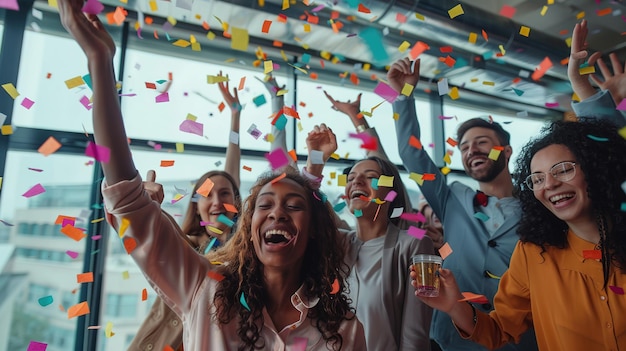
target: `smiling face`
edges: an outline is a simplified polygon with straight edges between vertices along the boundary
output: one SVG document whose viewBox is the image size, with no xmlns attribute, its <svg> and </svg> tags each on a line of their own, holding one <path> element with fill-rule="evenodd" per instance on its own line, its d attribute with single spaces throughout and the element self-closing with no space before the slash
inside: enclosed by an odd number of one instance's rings
<svg viewBox="0 0 626 351">
<path fill-rule="evenodd" d="M 361 210 L 364 214 L 369 210 L 375 211 L 376 204 L 373 204 L 371 200 L 377 198 L 383 200 L 391 188 L 379 187 L 373 190 L 372 183 L 372 179 L 379 179 L 382 174 L 382 170 L 377 162 L 373 160 L 363 160 L 354 165 L 347 177 L 347 181 L 345 189 L 345 196 L 348 207 L 353 214 L 357 210 Z M 370 218 L 368 215 L 363 217 Z"/>
<path fill-rule="evenodd" d="M 511 153 L 511 147 L 506 145 L 496 161 L 493 160 L 488 157 L 494 146 L 500 146 L 501 144 L 495 131 L 489 128 L 477 127 L 473 127 L 466 131 L 459 145 L 462 157 L 463 166 L 467 174 L 472 178 L 481 182 L 489 182 L 496 178 L 507 166 L 507 161 Z"/>
<path fill-rule="evenodd" d="M 204 222 L 211 223 L 209 225 L 224 231 L 230 230 L 228 226 L 222 222 L 218 221 L 218 217 L 222 214 L 231 219 L 233 218 L 235 214 L 226 211 L 224 204 L 235 204 L 235 192 L 231 183 L 226 177 L 219 175 L 215 175 L 210 178 L 214 185 L 207 197 L 201 196 L 198 197 L 197 207 L 197 211 L 202 221 Z"/>
<path fill-rule="evenodd" d="M 301 185 L 290 179 L 284 179 L 274 183 L 268 183 L 261 188 L 255 205 L 251 223 L 252 240 L 257 257 L 266 267 L 273 267 L 283 269 L 292 269 L 301 265 L 306 249 L 309 238 L 310 214 L 309 196 Z"/>
<path fill-rule="evenodd" d="M 533 191 L 535 198 L 539 201 L 551 212 L 558 218 L 570 224 L 585 221 L 594 221 L 592 213 L 591 201 L 588 196 L 587 191 L 587 184 L 583 173 L 578 165 L 576 167 L 576 174 L 573 179 L 563 182 L 553 177 L 550 173 L 551 168 L 555 165 L 565 161 L 576 162 L 574 155 L 566 146 L 559 144 L 552 144 L 538 151 L 533 157 L 530 164 L 530 169 L 531 173 L 542 172 L 546 174 L 544 187 L 538 190 Z"/>
</svg>

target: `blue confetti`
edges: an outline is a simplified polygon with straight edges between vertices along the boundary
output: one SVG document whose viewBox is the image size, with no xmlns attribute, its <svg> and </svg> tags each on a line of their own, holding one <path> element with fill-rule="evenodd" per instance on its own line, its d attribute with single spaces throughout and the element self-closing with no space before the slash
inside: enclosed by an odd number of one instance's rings
<svg viewBox="0 0 626 351">
<path fill-rule="evenodd" d="M 251 311 L 247 303 L 243 292 L 242 291 L 240 298 L 240 302 L 243 307 L 249 311 Z"/>
<path fill-rule="evenodd" d="M 587 134 L 587 137 L 595 141 L 601 142 L 605 142 L 609 140 L 608 138 L 601 137 L 597 137 L 589 134 L 588 136 Z"/>
<path fill-rule="evenodd" d="M 487 222 L 485 221 L 489 220 L 489 216 L 481 212 L 476 212 L 475 214 L 474 212 L 474 217 L 484 222 Z"/>
</svg>

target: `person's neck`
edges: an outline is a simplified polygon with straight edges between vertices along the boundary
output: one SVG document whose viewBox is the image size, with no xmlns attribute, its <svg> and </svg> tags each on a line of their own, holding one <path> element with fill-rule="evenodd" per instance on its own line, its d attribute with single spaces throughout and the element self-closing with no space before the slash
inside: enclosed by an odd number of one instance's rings
<svg viewBox="0 0 626 351">
<path fill-rule="evenodd" d="M 293 305 L 291 301 L 292 295 L 300 288 L 302 281 L 300 274 L 300 268 L 294 269 L 294 267 L 289 267 L 292 269 L 282 270 L 275 270 L 266 266 L 264 269 L 264 281 L 267 299 L 265 305 L 268 313 L 278 331 L 279 331 L 285 326 L 296 321 L 299 312 Z"/>
<path fill-rule="evenodd" d="M 579 218 L 574 221 L 568 221 L 567 224 L 569 228 L 574 234 L 580 238 L 589 242 L 595 243 L 599 243 L 600 239 L 600 235 L 597 223 L 591 216 L 587 218 Z"/>
<path fill-rule="evenodd" d="M 356 226 L 356 230 L 358 238 L 363 241 L 368 241 L 385 235 L 386 234 L 389 223 L 387 216 L 387 209 L 382 207 L 379 211 L 377 217 L 375 213 L 367 215 L 364 210 L 363 216 L 357 218 Z"/>
<path fill-rule="evenodd" d="M 507 197 L 512 197 L 514 188 L 511 175 L 508 170 L 509 169 L 505 169 L 499 173 L 496 178 L 491 181 L 487 182 L 479 182 L 479 189 L 487 195 L 497 197 L 495 198 L 501 199 Z"/>
</svg>

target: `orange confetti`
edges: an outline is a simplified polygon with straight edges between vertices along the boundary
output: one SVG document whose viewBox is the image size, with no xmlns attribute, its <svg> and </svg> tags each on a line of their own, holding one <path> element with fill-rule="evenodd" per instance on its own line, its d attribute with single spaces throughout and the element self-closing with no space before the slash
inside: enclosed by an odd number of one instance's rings
<svg viewBox="0 0 626 351">
<path fill-rule="evenodd" d="M 568 65 L 569 61 L 569 57 L 567 57 L 563 59 L 560 62 L 560 64 L 564 66 Z"/>
<path fill-rule="evenodd" d="M 68 319 L 88 314 L 90 313 L 89 307 L 86 301 L 85 301 L 72 306 L 67 309 Z"/>
<path fill-rule="evenodd" d="M 166 345 L 163 350 L 164 351 L 175 351 L 170 345 Z"/>
<path fill-rule="evenodd" d="M 207 178 L 203 183 L 197 190 L 196 193 L 197 193 L 205 197 L 207 197 L 214 186 L 214 182 L 209 178 Z"/>
<path fill-rule="evenodd" d="M 206 31 L 210 30 L 210 28 L 209 24 L 205 21 L 203 21 L 202 25 L 203 29 L 208 30 Z"/>
<path fill-rule="evenodd" d="M 161 160 L 160 162 L 160 166 L 163 167 L 169 167 L 173 166 L 175 161 L 173 160 Z"/>
<path fill-rule="evenodd" d="M 602 259 L 602 252 L 599 250 L 583 250 L 583 257 L 586 259 L 594 259 L 598 260 Z"/>
<path fill-rule="evenodd" d="M 488 35 L 486 31 L 484 30 L 482 30 L 482 35 L 486 42 L 487 40 L 488 42 Z"/>
<path fill-rule="evenodd" d="M 430 49 L 429 45 L 423 42 L 419 41 L 413 46 L 409 54 L 409 58 L 412 60 L 418 59 L 416 58 L 425 51 L 429 49 Z"/>
<path fill-rule="evenodd" d="M 365 6 L 361 3 L 359 3 L 358 8 L 358 12 L 370 14 L 368 13 L 371 13 L 371 10 Z"/>
<path fill-rule="evenodd" d="M 422 180 L 426 181 L 430 181 L 435 180 L 435 174 L 426 173 L 422 175 Z"/>
<path fill-rule="evenodd" d="M 83 273 L 77 274 L 77 283 L 89 283 L 94 281 L 93 274 L 93 272 L 85 272 L 87 273 Z"/>
<path fill-rule="evenodd" d="M 144 19 L 145 24 L 150 25 L 153 23 L 153 18 L 149 16 L 146 16 Z"/>
<path fill-rule="evenodd" d="M 287 21 L 287 16 L 283 14 L 278 14 L 277 19 L 278 22 L 286 23 Z"/>
<path fill-rule="evenodd" d="M 67 236 L 76 241 L 79 241 L 83 239 L 87 235 L 81 229 L 77 228 L 70 224 L 63 226 L 61 230 L 60 231 Z"/>
<path fill-rule="evenodd" d="M 447 143 L 453 147 L 457 147 L 455 146 L 458 145 L 458 142 L 454 139 L 450 137 L 446 140 Z"/>
<path fill-rule="evenodd" d="M 221 113 L 224 110 L 225 106 L 224 102 L 222 102 L 218 105 L 218 109 Z"/>
<path fill-rule="evenodd" d="M 245 85 L 246 78 L 245 76 L 241 78 L 239 84 L 238 89 L 239 91 L 243 90 Z"/>
<path fill-rule="evenodd" d="M 268 33 L 270 29 L 270 27 L 272 23 L 273 22 L 269 20 L 265 20 L 262 27 L 262 32 L 264 33 Z"/>
<path fill-rule="evenodd" d="M 238 213 L 237 207 L 231 204 L 225 203 L 223 205 L 226 210 L 227 211 L 233 213 Z"/>
<path fill-rule="evenodd" d="M 137 244 L 136 240 L 133 238 L 129 237 L 125 237 L 123 240 L 123 244 L 126 251 L 129 254 L 136 248 Z"/>
<path fill-rule="evenodd" d="M 142 295 L 141 299 L 142 301 L 146 301 L 148 297 L 147 289 L 145 287 L 142 291 Z"/>
<path fill-rule="evenodd" d="M 514 84 L 519 84 L 517 83 L 521 82 L 521 78 L 519 77 L 517 77 L 513 79 L 512 82 Z"/>
<path fill-rule="evenodd" d="M 534 81 L 538 81 L 553 65 L 549 57 L 545 57 L 543 61 L 541 62 L 539 66 L 531 76 L 531 77 Z"/>
<path fill-rule="evenodd" d="M 340 13 L 337 11 L 333 11 L 331 12 L 331 16 L 330 18 L 334 20 L 340 17 Z"/>
<path fill-rule="evenodd" d="M 420 140 L 416 137 L 412 135 L 411 136 L 409 140 L 409 145 L 410 145 L 418 149 L 423 149 L 423 146 Z"/>
<path fill-rule="evenodd" d="M 221 274 L 215 271 L 209 271 L 208 273 L 207 271 L 207 276 L 212 279 L 218 281 L 218 282 L 223 280 L 225 278 L 224 275 Z"/>
<path fill-rule="evenodd" d="M 291 158 L 295 161 L 297 162 L 297 155 L 295 149 L 293 149 L 288 152 L 288 153 Z"/>
<path fill-rule="evenodd" d="M 247 171 L 251 172 L 252 170 L 252 168 L 248 166 L 244 165 L 242 168 Z"/>
<path fill-rule="evenodd" d="M 457 301 L 461 302 L 468 301 L 472 301 L 478 303 L 487 303 L 488 299 L 483 295 L 477 294 L 470 292 L 462 292 L 462 294 L 464 298 Z"/>
<path fill-rule="evenodd" d="M 339 282 L 337 278 L 336 277 L 332 284 L 332 288 L 331 293 L 333 295 L 338 293 L 340 288 Z"/>
<path fill-rule="evenodd" d="M 350 81 L 355 85 L 359 85 L 360 81 L 358 77 L 355 73 L 351 73 L 350 77 Z"/>
<path fill-rule="evenodd" d="M 601 9 L 596 11 L 597 16 L 604 16 L 608 15 L 612 13 L 612 8 L 608 7 L 608 8 Z"/>
<path fill-rule="evenodd" d="M 439 250 L 439 253 L 443 260 L 444 259 L 449 256 L 453 251 L 449 244 L 449 243 L 446 242 Z"/>
<path fill-rule="evenodd" d="M 282 174 L 274 178 L 271 182 L 271 184 L 274 184 L 286 177 L 286 173 L 283 172 Z"/>
</svg>

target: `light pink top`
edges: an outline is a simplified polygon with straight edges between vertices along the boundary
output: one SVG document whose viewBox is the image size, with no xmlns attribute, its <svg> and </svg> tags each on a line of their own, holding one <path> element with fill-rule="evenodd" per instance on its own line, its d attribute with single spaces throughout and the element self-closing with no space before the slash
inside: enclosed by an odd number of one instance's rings
<svg viewBox="0 0 626 351">
<path fill-rule="evenodd" d="M 237 335 L 238 317 L 225 325 L 218 324 L 214 317 L 213 297 L 218 283 L 206 275 L 211 269 L 211 264 L 180 238 L 178 225 L 162 211 L 159 204 L 151 200 L 143 188 L 141 178 L 137 175 L 134 179 L 109 186 L 104 181 L 102 188 L 109 223 L 119 232 L 123 217 L 130 222 L 123 235 L 124 240 L 135 239 L 137 244 L 131 255 L 155 290 L 163 299 L 183 320 L 183 343 L 186 351 L 229 350 L 237 350 L 241 340 Z M 302 287 L 291 296 L 292 305 L 301 312 L 299 321 L 277 332 L 265 308 L 263 309 L 264 325 L 260 333 L 265 343 L 263 350 L 304 350 L 306 345 L 306 350 L 328 350 L 326 343 L 317 329 L 307 317 L 308 310 L 317 304 L 318 299 L 306 299 Z M 343 338 L 343 350 L 366 350 L 364 333 L 362 324 L 355 318 L 343 322 L 339 331 Z"/>
</svg>

